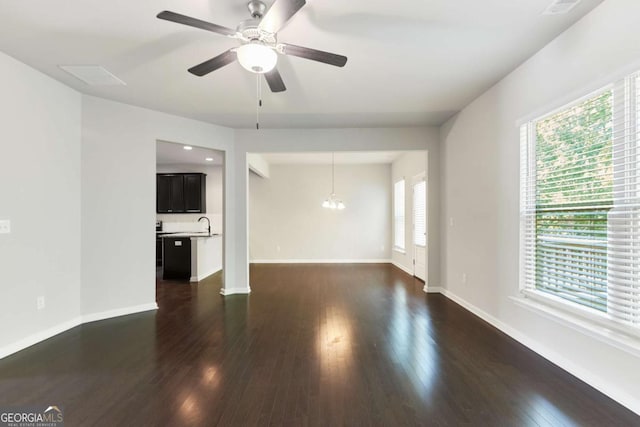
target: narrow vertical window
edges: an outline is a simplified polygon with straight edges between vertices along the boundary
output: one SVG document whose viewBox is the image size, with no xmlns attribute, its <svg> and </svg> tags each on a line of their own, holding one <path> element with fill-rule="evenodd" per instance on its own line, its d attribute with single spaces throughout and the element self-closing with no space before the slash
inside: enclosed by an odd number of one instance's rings
<svg viewBox="0 0 640 427">
<path fill-rule="evenodd" d="M 403 179 L 394 184 L 394 248 L 401 251 L 405 251 L 405 180 Z"/>
</svg>

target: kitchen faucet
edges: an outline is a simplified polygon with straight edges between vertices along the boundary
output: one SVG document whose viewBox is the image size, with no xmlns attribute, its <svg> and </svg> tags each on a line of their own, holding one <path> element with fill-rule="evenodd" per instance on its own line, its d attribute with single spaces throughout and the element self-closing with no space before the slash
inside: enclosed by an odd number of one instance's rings
<svg viewBox="0 0 640 427">
<path fill-rule="evenodd" d="M 207 230 L 209 235 L 211 235 L 211 227 L 209 218 L 205 216 L 198 218 L 198 221 L 199 223 L 202 219 L 206 219 L 208 224 Z"/>
</svg>

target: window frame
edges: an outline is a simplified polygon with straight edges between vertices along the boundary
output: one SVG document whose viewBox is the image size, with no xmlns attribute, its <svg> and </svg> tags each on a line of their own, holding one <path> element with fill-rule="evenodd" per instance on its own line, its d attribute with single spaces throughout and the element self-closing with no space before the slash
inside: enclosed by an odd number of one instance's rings
<svg viewBox="0 0 640 427">
<path fill-rule="evenodd" d="M 633 86 L 633 94 L 621 100 L 618 92 L 622 81 L 626 84 L 635 79 L 636 83 L 640 81 L 640 72 L 627 73 L 610 80 L 596 89 L 577 97 L 545 112 L 517 123 L 520 130 L 520 174 L 521 178 L 519 194 L 520 198 L 519 227 L 520 236 L 519 247 L 519 290 L 524 299 L 511 297 L 517 303 L 525 307 L 570 324 L 579 329 L 592 333 L 608 342 L 635 353 L 640 353 L 640 325 L 634 325 L 622 322 L 609 313 L 585 306 L 537 289 L 527 286 L 525 272 L 527 260 L 526 253 L 526 238 L 527 226 L 531 227 L 531 216 L 527 217 L 533 213 L 533 227 L 537 210 L 527 205 L 529 186 L 533 185 L 533 191 L 537 191 L 536 146 L 536 124 L 563 111 L 568 110 L 586 101 L 611 91 L 614 97 L 613 104 L 614 113 L 612 119 L 614 130 L 621 110 L 633 115 L 640 121 L 640 106 L 634 103 L 640 100 L 640 86 Z M 640 136 L 640 123 L 635 123 L 638 132 Z M 640 296 L 640 289 L 636 295 Z"/>
<path fill-rule="evenodd" d="M 406 252 L 406 180 L 403 176 L 400 180 L 394 182 L 393 195 L 393 250 L 397 252 L 405 254 Z M 400 206 L 402 209 L 402 231 L 403 229 L 402 238 L 403 246 L 398 245 L 398 223 L 400 216 L 397 215 L 397 207 Z M 403 191 L 401 204 L 398 205 L 398 199 L 397 188 L 401 182 Z"/>
</svg>

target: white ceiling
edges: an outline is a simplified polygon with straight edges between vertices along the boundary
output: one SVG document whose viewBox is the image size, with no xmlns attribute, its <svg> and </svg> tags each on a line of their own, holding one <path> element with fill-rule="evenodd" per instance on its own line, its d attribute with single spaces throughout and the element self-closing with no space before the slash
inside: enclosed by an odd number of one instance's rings
<svg viewBox="0 0 640 427">
<path fill-rule="evenodd" d="M 310 0 L 279 35 L 279 41 L 330 51 L 348 56 L 349 61 L 343 69 L 298 58 L 280 56 L 278 65 L 288 90 L 279 94 L 264 93 L 261 127 L 370 127 L 439 124 L 455 113 L 603 0 L 584 0 L 567 15 L 548 16 L 540 14 L 552 0 L 397 0 L 393 1 L 337 0 Z M 29 0 L 25 1 L 3 1 L 0 17 L 0 50 L 85 93 L 236 128 L 251 128 L 255 122 L 255 77 L 235 63 L 202 78 L 191 75 L 186 69 L 237 45 L 236 40 L 157 19 L 155 14 L 166 9 L 230 27 L 249 17 L 245 8 L 246 0 L 199 0 L 187 2 L 180 0 L 139 1 L 123 0 Z M 114 87 L 90 87 L 62 71 L 57 65 L 82 65 L 100 64 L 128 84 Z"/>
<path fill-rule="evenodd" d="M 399 151 L 393 151 L 375 152 L 339 152 L 335 153 L 335 164 L 390 164 L 399 156 L 405 152 Z M 261 153 L 260 155 L 270 164 L 331 164 L 332 160 L 332 153 L 328 152 L 310 153 L 306 152 L 304 153 Z M 426 155 L 426 151 L 416 151 L 414 155 Z"/>
<path fill-rule="evenodd" d="M 170 142 L 158 141 L 156 147 L 156 164 L 161 165 L 203 165 L 210 166 L 223 164 L 223 153 L 216 150 L 194 147 L 190 150 L 184 150 L 184 145 Z M 213 158 L 213 161 L 207 161 L 206 158 Z"/>
</svg>

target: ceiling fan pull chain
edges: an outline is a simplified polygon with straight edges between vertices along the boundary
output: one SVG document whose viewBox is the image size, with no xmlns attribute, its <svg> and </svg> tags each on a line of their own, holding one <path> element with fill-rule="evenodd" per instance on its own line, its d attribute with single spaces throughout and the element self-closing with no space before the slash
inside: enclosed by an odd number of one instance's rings
<svg viewBox="0 0 640 427">
<path fill-rule="evenodd" d="M 260 88 L 260 74 L 256 74 L 256 93 L 257 97 L 256 112 L 256 130 L 260 130 L 259 123 L 260 116 L 259 114 L 261 105 Z"/>
<path fill-rule="evenodd" d="M 258 102 L 259 107 L 262 107 L 263 103 L 262 98 L 262 80 L 260 77 L 260 75 L 257 75 L 258 85 L 258 94 L 259 104 Z"/>
</svg>

